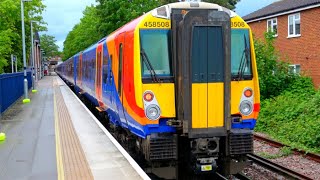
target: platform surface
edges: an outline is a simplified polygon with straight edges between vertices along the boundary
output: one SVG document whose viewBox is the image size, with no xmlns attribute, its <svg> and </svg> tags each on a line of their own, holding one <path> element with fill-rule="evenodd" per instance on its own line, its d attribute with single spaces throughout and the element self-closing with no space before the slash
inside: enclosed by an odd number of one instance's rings
<svg viewBox="0 0 320 180">
<path fill-rule="evenodd" d="M 132 180 L 141 179 L 149 179 L 147 175 L 143 172 L 126 152 L 114 140 L 104 127 L 102 126 L 58 76 L 46 76 L 38 82 L 37 88 L 38 92 L 30 95 L 31 103 L 27 104 L 22 104 L 22 99 L 18 101 L 5 112 L 0 118 L 0 131 L 5 132 L 7 136 L 6 141 L 0 143 L 0 179 L 8 180 L 15 179 L 45 180 L 68 179 L 109 179 L 116 180 L 128 179 Z"/>
</svg>

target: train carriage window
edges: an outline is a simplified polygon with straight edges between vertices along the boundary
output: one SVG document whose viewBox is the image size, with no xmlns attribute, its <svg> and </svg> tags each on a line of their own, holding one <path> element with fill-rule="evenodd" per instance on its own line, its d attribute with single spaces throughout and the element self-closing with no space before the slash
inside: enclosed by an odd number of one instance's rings
<svg viewBox="0 0 320 180">
<path fill-rule="evenodd" d="M 113 83 L 112 78 L 113 78 L 112 73 L 112 67 L 113 57 L 114 56 L 110 55 L 110 60 L 108 68 L 109 70 L 108 77 L 109 75 L 109 84 L 111 85 Z"/>
<path fill-rule="evenodd" d="M 103 83 L 107 83 L 108 69 L 108 57 L 109 56 L 105 55 L 103 57 L 103 81 L 102 79 Z"/>
<path fill-rule="evenodd" d="M 109 66 L 111 67 L 109 67 L 111 71 L 112 69 L 112 65 L 113 59 L 113 55 L 111 53 L 110 58 L 110 62 Z"/>
<path fill-rule="evenodd" d="M 121 91 L 121 87 L 122 75 L 122 68 L 123 52 L 123 46 L 121 42 L 119 50 L 119 64 L 118 79 L 118 92 L 120 95 Z"/>
<path fill-rule="evenodd" d="M 94 62 L 96 62 L 95 57 L 91 59 L 90 70 L 91 70 L 90 73 L 90 78 L 92 81 L 92 83 L 94 83 L 96 79 L 95 78 L 96 63 Z"/>
<path fill-rule="evenodd" d="M 89 72 L 88 64 L 88 60 L 86 60 L 85 63 L 85 78 L 87 81 L 88 77 L 88 70 Z"/>
<path fill-rule="evenodd" d="M 77 70 L 76 68 L 77 76 L 77 81 L 79 81 L 80 75 L 80 68 L 81 70 L 80 65 L 80 56 L 79 56 L 77 61 L 76 64 Z"/>
<path fill-rule="evenodd" d="M 108 57 L 109 56 L 105 55 L 103 57 L 103 65 L 108 65 Z"/>
</svg>

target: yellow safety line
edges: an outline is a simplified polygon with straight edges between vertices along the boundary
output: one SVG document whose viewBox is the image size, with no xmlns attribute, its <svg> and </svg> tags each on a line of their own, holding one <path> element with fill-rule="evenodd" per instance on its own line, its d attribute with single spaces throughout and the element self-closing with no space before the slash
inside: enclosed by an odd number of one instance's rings
<svg viewBox="0 0 320 180">
<path fill-rule="evenodd" d="M 58 116 L 56 103 L 56 99 L 55 90 L 54 93 L 54 109 L 55 127 L 55 132 L 56 150 L 56 156 L 57 164 L 58 180 L 64 180 L 64 172 L 62 156 L 61 150 L 60 137 L 59 124 L 58 120 Z"/>
</svg>

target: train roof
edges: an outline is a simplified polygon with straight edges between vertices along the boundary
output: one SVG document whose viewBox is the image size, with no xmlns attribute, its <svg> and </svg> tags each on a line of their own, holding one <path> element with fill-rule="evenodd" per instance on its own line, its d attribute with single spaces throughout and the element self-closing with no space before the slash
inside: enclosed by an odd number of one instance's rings
<svg viewBox="0 0 320 180">
<path fill-rule="evenodd" d="M 219 11 L 224 11 L 229 14 L 230 17 L 238 16 L 235 12 L 231 10 L 221 6 L 217 4 L 210 3 L 204 2 L 175 2 L 177 3 L 172 3 L 161 6 L 150 11 L 148 12 L 150 13 L 154 16 L 170 19 L 170 15 L 172 11 L 172 9 L 215 9 Z M 167 16 L 163 16 L 163 14 L 159 15 L 159 11 L 160 13 L 164 13 L 164 9 L 165 7 L 167 12 L 168 10 Z"/>
<path fill-rule="evenodd" d="M 86 53 L 96 48 L 99 43 L 107 41 L 114 36 L 115 36 L 125 30 L 135 28 L 136 24 L 143 19 L 146 15 L 151 13 L 152 15 L 156 17 L 170 19 L 170 15 L 172 11 L 172 9 L 215 9 L 219 11 L 223 11 L 229 14 L 230 17 L 233 17 L 238 16 L 235 12 L 231 10 L 216 4 L 204 2 L 175 2 L 177 3 L 172 3 L 161 6 L 150 11 L 134 19 L 123 26 L 112 32 L 112 33 L 93 44 L 84 50 L 76 54 L 69 58 L 70 59 L 76 56 L 79 56 L 81 52 L 82 53 Z M 166 15 L 164 17 L 164 11 Z M 158 13 L 163 13 L 161 14 Z"/>
</svg>

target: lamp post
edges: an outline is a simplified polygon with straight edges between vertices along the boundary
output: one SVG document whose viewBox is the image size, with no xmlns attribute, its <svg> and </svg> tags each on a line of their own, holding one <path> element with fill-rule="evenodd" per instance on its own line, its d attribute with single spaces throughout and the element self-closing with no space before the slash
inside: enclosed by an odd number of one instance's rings
<svg viewBox="0 0 320 180">
<path fill-rule="evenodd" d="M 24 96 L 23 103 L 29 103 L 30 101 L 30 99 L 28 97 L 28 84 L 26 68 L 26 59 L 25 42 L 25 35 L 24 18 L 24 4 L 22 3 L 27 2 L 33 1 L 31 0 L 21 0 L 21 15 L 22 31 L 22 36 L 23 52 L 23 56 L 24 72 Z"/>
<path fill-rule="evenodd" d="M 35 39 L 37 40 L 34 40 L 34 44 L 35 42 L 34 47 L 35 47 L 34 54 L 34 70 L 35 78 L 35 82 L 38 82 L 37 68 L 38 64 L 37 66 L 38 59 L 38 55 L 39 57 L 38 52 L 39 44 L 39 40 Z"/>
<path fill-rule="evenodd" d="M 45 53 L 44 49 L 41 49 L 41 53 L 40 66 L 40 77 L 43 78 L 43 73 L 42 70 L 43 72 L 42 67 L 43 63 L 45 56 L 44 57 Z"/>
<path fill-rule="evenodd" d="M 36 50 L 37 54 L 36 57 L 37 55 L 36 64 L 36 80 L 39 81 L 40 79 L 39 71 L 39 67 L 41 56 L 41 46 L 38 42 L 37 47 L 37 52 Z"/>
<path fill-rule="evenodd" d="M 37 22 L 35 21 L 31 21 L 31 46 L 32 46 L 31 48 L 32 54 L 31 52 L 32 64 L 32 91 L 33 93 L 37 92 L 36 88 L 35 87 L 36 82 L 35 81 L 35 63 L 34 48 L 33 33 L 33 23 Z"/>
</svg>

